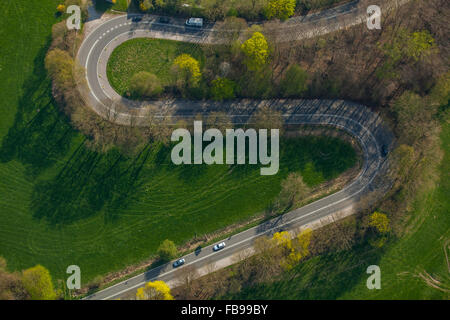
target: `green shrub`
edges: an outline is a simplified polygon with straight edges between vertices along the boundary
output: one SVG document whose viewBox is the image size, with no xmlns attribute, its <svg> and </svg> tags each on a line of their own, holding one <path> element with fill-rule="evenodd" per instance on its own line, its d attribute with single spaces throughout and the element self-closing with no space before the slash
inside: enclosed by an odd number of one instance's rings
<svg viewBox="0 0 450 320">
<path fill-rule="evenodd" d="M 157 96 L 162 93 L 163 89 L 160 81 L 155 74 L 143 71 L 132 76 L 130 83 L 130 87 L 131 95 L 135 97 L 148 98 L 153 98 Z"/>
<path fill-rule="evenodd" d="M 158 254 L 161 260 L 166 261 L 168 261 L 176 257 L 177 253 L 177 249 L 174 242 L 170 240 L 166 239 L 161 244 L 158 249 Z"/>
<path fill-rule="evenodd" d="M 290 66 L 280 84 L 281 94 L 285 97 L 300 97 L 306 92 L 307 88 L 307 82 L 308 76 L 307 72 L 297 65 L 295 64 Z"/>
<path fill-rule="evenodd" d="M 225 78 L 218 78 L 212 81 L 211 93 L 213 99 L 219 101 L 231 99 L 235 98 L 235 90 L 236 86 L 235 82 L 229 79 Z"/>
</svg>

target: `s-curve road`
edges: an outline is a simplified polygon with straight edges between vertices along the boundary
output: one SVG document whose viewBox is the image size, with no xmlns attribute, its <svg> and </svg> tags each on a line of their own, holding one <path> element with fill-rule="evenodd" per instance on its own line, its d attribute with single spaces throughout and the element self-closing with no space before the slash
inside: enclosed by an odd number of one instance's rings
<svg viewBox="0 0 450 320">
<path fill-rule="evenodd" d="M 376 183 L 376 177 L 386 169 L 387 163 L 383 150 L 392 150 L 394 137 L 378 115 L 363 105 L 343 100 L 241 100 L 229 102 L 199 102 L 180 100 L 152 102 L 152 104 L 164 108 L 171 108 L 175 116 L 193 118 L 200 113 L 204 114 L 213 111 L 225 112 L 236 124 L 248 122 L 252 114 L 263 106 L 268 106 L 281 112 L 287 125 L 309 125 L 332 126 L 344 130 L 357 140 L 363 153 L 363 161 L 359 175 L 348 185 L 338 192 L 307 205 L 225 239 L 226 247 L 218 252 L 212 251 L 212 246 L 204 247 L 198 252 L 191 253 L 183 257 L 186 262 L 184 266 L 174 269 L 171 262 L 150 270 L 91 295 L 84 299 L 117 299 L 142 286 L 149 281 L 160 280 L 172 282 L 178 279 L 183 269 L 189 266 L 197 270 L 220 261 L 230 261 L 235 254 L 251 247 L 256 238 L 263 235 L 270 235 L 282 229 L 286 230 L 296 228 L 346 210 L 351 210 L 363 196 L 375 195 L 380 196 L 388 187 Z M 145 111 L 143 106 L 118 96 L 109 85 L 106 75 L 106 66 L 107 60 L 114 47 L 126 40 L 136 37 L 150 37 L 195 42 L 215 42 L 211 25 L 204 29 L 193 29 L 184 27 L 181 21 L 173 20 L 172 24 L 161 24 L 156 16 L 144 16 L 140 22 L 132 22 L 132 16 L 125 15 L 116 17 L 103 23 L 87 35 L 78 52 L 78 61 L 86 70 L 87 90 L 81 90 L 84 99 L 98 114 L 120 124 L 129 124 L 132 119 L 136 119 L 138 125 L 145 125 Z M 338 15 L 349 15 L 356 20 L 360 18 L 359 13 L 356 9 L 357 1 L 334 9 L 334 15 L 326 12 L 288 23 L 301 25 L 312 21 L 333 19 Z M 113 102 L 119 100 L 125 106 L 120 111 L 112 110 Z"/>
</svg>

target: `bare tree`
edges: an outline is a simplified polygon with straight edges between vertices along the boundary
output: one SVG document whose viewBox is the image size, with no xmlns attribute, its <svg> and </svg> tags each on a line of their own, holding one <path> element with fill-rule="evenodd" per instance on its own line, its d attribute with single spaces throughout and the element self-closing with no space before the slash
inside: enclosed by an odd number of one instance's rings
<svg viewBox="0 0 450 320">
<path fill-rule="evenodd" d="M 279 129 L 281 134 L 283 130 L 284 125 L 284 121 L 281 112 L 277 110 L 273 109 L 269 106 L 266 105 L 258 109 L 252 116 L 249 121 L 255 128 L 260 129 Z"/>
<path fill-rule="evenodd" d="M 205 122 L 207 127 L 219 129 L 222 133 L 224 133 L 226 129 L 233 128 L 232 121 L 229 115 L 223 112 L 212 112 L 207 115 L 206 120 Z"/>
</svg>

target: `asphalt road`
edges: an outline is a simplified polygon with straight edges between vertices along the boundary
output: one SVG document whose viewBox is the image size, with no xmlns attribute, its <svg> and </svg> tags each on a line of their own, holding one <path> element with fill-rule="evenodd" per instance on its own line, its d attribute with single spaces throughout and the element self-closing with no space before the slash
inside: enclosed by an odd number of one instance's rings
<svg viewBox="0 0 450 320">
<path fill-rule="evenodd" d="M 124 14 L 107 20 L 99 25 L 86 36 L 77 54 L 78 63 L 86 70 L 86 85 L 82 91 L 84 100 L 100 115 L 120 124 L 129 124 L 132 116 L 138 125 L 144 122 L 144 102 L 140 103 L 120 97 L 110 85 L 107 79 L 106 68 L 108 59 L 115 47 L 130 39 L 144 37 L 176 40 L 195 43 L 219 43 L 225 41 L 222 33 L 218 33 L 215 24 L 208 24 L 202 29 L 184 26 L 184 19 L 171 18 L 170 23 L 159 23 L 159 16 L 151 15 Z M 327 33 L 354 25 L 359 24 L 363 27 L 367 17 L 366 8 L 358 6 L 359 0 L 309 15 L 292 18 L 281 24 L 276 25 L 273 29 L 275 41 L 283 42 L 303 39 Z M 387 10 L 388 7 L 400 6 L 410 1 L 408 0 L 394 0 L 390 1 L 381 1 L 382 10 Z M 110 106 L 117 102 L 129 109 L 118 111 Z M 181 103 L 177 101 L 170 101 L 170 106 L 176 109 Z M 168 102 L 152 102 L 157 106 L 166 106 Z M 137 15 L 143 19 L 138 22 L 132 21 Z M 266 32 L 271 32 L 268 28 Z"/>
<path fill-rule="evenodd" d="M 374 193 L 374 182 L 379 174 L 386 166 L 386 160 L 381 153 L 382 145 L 391 150 L 395 138 L 379 116 L 363 105 L 343 100 L 275 100 L 265 101 L 243 100 L 228 102 L 198 102 L 179 100 L 152 102 L 156 106 L 172 108 L 177 116 L 188 118 L 200 113 L 219 111 L 227 113 L 235 123 L 245 123 L 254 112 L 263 106 L 268 105 L 281 111 L 287 124 L 327 125 L 337 127 L 348 132 L 358 141 L 363 151 L 363 165 L 361 171 L 355 180 L 340 191 L 279 217 L 225 239 L 226 248 L 218 252 L 212 252 L 212 246 L 202 248 L 200 252 L 185 255 L 186 265 L 174 270 L 171 263 L 163 265 L 91 295 L 85 299 L 113 299 L 118 298 L 150 281 L 157 279 L 168 282 L 177 278 L 180 269 L 190 265 L 197 269 L 231 256 L 251 246 L 256 237 L 277 232 L 280 228 L 291 229 L 353 207 L 362 197 Z M 97 113 L 117 123 L 128 124 L 132 118 L 137 119 L 139 125 L 146 125 L 142 105 L 119 97 L 109 85 L 106 76 L 106 65 L 110 52 L 123 41 L 136 37 L 151 37 L 196 42 L 209 42 L 214 41 L 212 26 L 202 29 L 187 28 L 182 25 L 183 21 L 173 19 L 170 25 L 158 23 L 157 16 L 145 16 L 138 24 L 131 21 L 131 16 L 124 15 L 116 17 L 101 24 L 86 37 L 78 53 L 79 63 L 86 68 L 87 90 L 81 90 L 84 97 Z M 355 2 L 310 17 L 289 21 L 288 24 L 300 25 L 314 21 L 316 25 L 320 25 L 319 21 L 329 21 L 340 15 L 350 16 L 357 20 L 360 13 L 355 11 Z M 126 108 L 119 111 L 111 110 L 112 101 L 119 100 Z M 109 116 L 114 112 L 114 118 Z"/>
<path fill-rule="evenodd" d="M 78 52 L 77 57 L 79 64 L 85 68 L 88 88 L 84 94 L 94 108 L 96 112 L 104 116 L 109 113 L 108 107 L 112 101 L 120 100 L 129 107 L 140 108 L 136 103 L 122 98 L 112 89 L 107 80 L 106 67 L 109 56 L 115 47 L 126 41 L 134 38 L 145 37 L 176 40 L 195 43 L 219 43 L 225 41 L 221 33 L 217 32 L 214 24 L 207 24 L 202 28 L 186 27 L 183 19 L 171 18 L 169 23 L 159 23 L 159 16 L 149 15 L 125 14 L 110 19 L 101 24 L 86 36 Z M 279 41 L 292 41 L 315 36 L 345 27 L 355 23 L 361 23 L 361 15 L 366 14 L 357 6 L 358 0 L 311 15 L 290 19 L 273 31 L 277 33 L 275 38 Z M 122 115 L 115 121 L 121 123 L 127 122 L 126 115 Z M 141 17 L 142 21 L 132 22 L 135 17 Z"/>
<path fill-rule="evenodd" d="M 356 179 L 340 191 L 284 215 L 242 232 L 224 240 L 227 244 L 226 248 L 216 253 L 212 252 L 212 246 L 204 247 L 199 254 L 193 253 L 185 256 L 186 263 L 182 268 L 190 265 L 197 269 L 231 256 L 251 246 L 256 237 L 276 232 L 281 228 L 286 230 L 295 228 L 330 215 L 353 207 L 363 197 L 375 191 L 373 182 L 386 162 L 381 153 L 381 149 L 383 145 L 390 149 L 393 143 L 394 138 L 389 130 L 383 125 L 379 116 L 363 106 L 345 101 L 297 100 L 298 101 L 270 101 L 283 112 L 287 124 L 329 125 L 343 129 L 356 138 L 363 151 L 363 165 L 361 171 Z M 170 263 L 151 270 L 87 297 L 87 299 L 112 299 L 120 297 L 131 290 L 141 286 L 147 281 L 162 280 L 167 282 L 178 277 L 177 270 Z M 257 110 L 260 105 L 269 103 L 269 101 L 257 103 L 251 109 L 248 101 L 242 101 L 214 107 L 226 109 L 233 115 L 235 122 L 246 122 L 248 114 L 237 115 L 236 109 L 245 113 L 249 110 Z M 196 114 L 191 110 L 185 109 L 183 114 L 188 115 Z M 244 109 L 239 109 L 241 104 L 246 105 Z"/>
</svg>

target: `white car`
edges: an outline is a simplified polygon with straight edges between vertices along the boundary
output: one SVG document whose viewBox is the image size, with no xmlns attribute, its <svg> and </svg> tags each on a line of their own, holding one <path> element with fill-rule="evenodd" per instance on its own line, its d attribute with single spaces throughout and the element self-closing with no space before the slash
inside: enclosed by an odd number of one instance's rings
<svg viewBox="0 0 450 320">
<path fill-rule="evenodd" d="M 203 18 L 190 18 L 185 22 L 186 26 L 195 27 L 203 28 Z"/>
<path fill-rule="evenodd" d="M 220 242 L 222 243 L 217 244 L 213 247 L 213 251 L 218 251 L 222 249 L 226 246 L 225 242 Z"/>
</svg>

